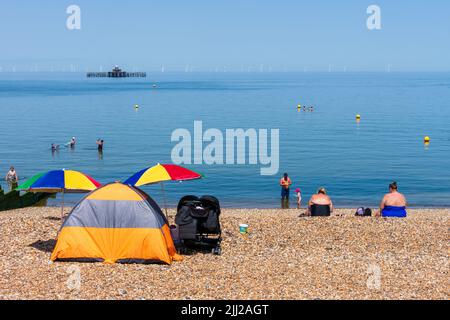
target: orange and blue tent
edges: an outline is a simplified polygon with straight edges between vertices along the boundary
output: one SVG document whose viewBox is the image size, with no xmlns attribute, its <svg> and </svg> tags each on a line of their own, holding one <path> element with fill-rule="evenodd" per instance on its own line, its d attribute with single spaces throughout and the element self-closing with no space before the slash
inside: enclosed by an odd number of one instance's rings
<svg viewBox="0 0 450 320">
<path fill-rule="evenodd" d="M 169 264 L 183 258 L 177 254 L 167 221 L 159 206 L 149 195 L 137 188 L 117 182 L 108 184 L 93 191 L 78 203 L 69 214 L 62 227 L 58 236 L 57 242 L 51 256 L 51 261 L 77 259 L 75 260 L 101 261 L 105 263 L 150 262 L 161 262 Z"/>
</svg>

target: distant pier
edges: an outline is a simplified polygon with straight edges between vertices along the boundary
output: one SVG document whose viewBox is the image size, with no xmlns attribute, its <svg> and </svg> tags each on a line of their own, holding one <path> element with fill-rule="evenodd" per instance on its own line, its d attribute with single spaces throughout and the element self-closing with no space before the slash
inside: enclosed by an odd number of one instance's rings
<svg viewBox="0 0 450 320">
<path fill-rule="evenodd" d="M 146 72 L 128 72 L 124 71 L 117 66 L 116 66 L 111 70 L 113 71 L 103 72 L 87 72 L 87 77 L 92 78 L 90 77 L 98 78 L 107 77 L 112 78 L 116 78 L 137 77 L 146 77 Z"/>
</svg>

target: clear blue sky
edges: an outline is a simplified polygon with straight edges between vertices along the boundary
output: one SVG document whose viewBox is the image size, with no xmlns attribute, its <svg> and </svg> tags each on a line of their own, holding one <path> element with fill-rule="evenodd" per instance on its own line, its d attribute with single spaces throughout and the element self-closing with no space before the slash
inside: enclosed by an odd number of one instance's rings
<svg viewBox="0 0 450 320">
<path fill-rule="evenodd" d="M 184 70 L 186 65 L 197 71 L 207 71 L 217 68 L 237 71 L 251 67 L 254 71 L 271 67 L 273 71 L 325 70 L 331 65 L 333 70 L 384 71 L 389 63 L 394 71 L 450 71 L 450 1 L 446 0 L 394 0 L 303 1 L 299 0 L 217 0 L 130 0 L 126 1 L 100 0 L 38 0 L 2 0 L 0 4 L 0 66 L 4 71 L 13 66 L 24 69 L 35 66 L 41 69 L 56 68 L 67 68 L 72 64 L 83 71 L 87 68 L 97 71 L 101 64 L 106 69 L 117 63 L 129 69 L 157 70 L 163 65 L 167 71 Z M 373 3 L 381 7 L 382 30 L 369 31 L 366 26 L 366 8 Z M 66 29 L 66 9 L 71 3 L 81 6 L 81 30 L 70 31 Z"/>
</svg>

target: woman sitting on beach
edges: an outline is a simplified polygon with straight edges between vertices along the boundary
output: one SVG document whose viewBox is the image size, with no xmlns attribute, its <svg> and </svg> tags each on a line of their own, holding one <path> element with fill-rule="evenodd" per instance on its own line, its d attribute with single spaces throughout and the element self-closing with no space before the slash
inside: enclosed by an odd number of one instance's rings
<svg viewBox="0 0 450 320">
<path fill-rule="evenodd" d="M 311 199 L 309 200 L 308 207 L 308 215 L 311 216 L 330 216 L 332 211 L 333 211 L 333 204 L 330 197 L 327 194 L 327 192 L 325 188 L 321 187 L 318 191 L 317 194 L 312 195 Z"/>
<path fill-rule="evenodd" d="M 396 182 L 392 182 L 389 186 L 389 193 L 384 196 L 381 202 L 380 206 L 380 210 L 377 216 L 390 217 L 406 217 L 407 214 L 406 209 L 407 202 L 405 196 L 398 191 L 398 187 Z"/>
</svg>

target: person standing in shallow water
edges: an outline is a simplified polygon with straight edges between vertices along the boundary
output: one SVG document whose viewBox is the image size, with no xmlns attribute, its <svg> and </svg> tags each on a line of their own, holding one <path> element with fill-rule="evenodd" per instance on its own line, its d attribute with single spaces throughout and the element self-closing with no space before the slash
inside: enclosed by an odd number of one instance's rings
<svg viewBox="0 0 450 320">
<path fill-rule="evenodd" d="M 297 209 L 300 209 L 301 207 L 302 198 L 301 189 L 299 188 L 298 187 L 295 191 L 297 202 Z"/>
<path fill-rule="evenodd" d="M 96 142 L 98 147 L 98 151 L 103 151 L 104 141 L 103 139 L 98 139 Z"/>
<path fill-rule="evenodd" d="M 72 137 L 72 138 L 69 143 L 69 147 L 72 149 L 75 147 L 76 141 L 75 137 Z"/>
<path fill-rule="evenodd" d="M 99 160 L 102 160 L 103 158 L 103 150 L 104 140 L 99 139 L 95 142 L 97 143 L 98 154 Z"/>
<path fill-rule="evenodd" d="M 292 182 L 287 173 L 284 173 L 283 177 L 280 179 L 281 193 L 281 204 L 283 209 L 288 209 L 289 207 L 289 199 L 290 187 L 292 184 Z"/>
<path fill-rule="evenodd" d="M 8 184 L 9 190 L 10 191 L 14 190 L 18 185 L 18 183 L 19 179 L 14 167 L 12 166 L 11 165 L 10 169 L 6 175 L 5 178 Z"/>
</svg>

